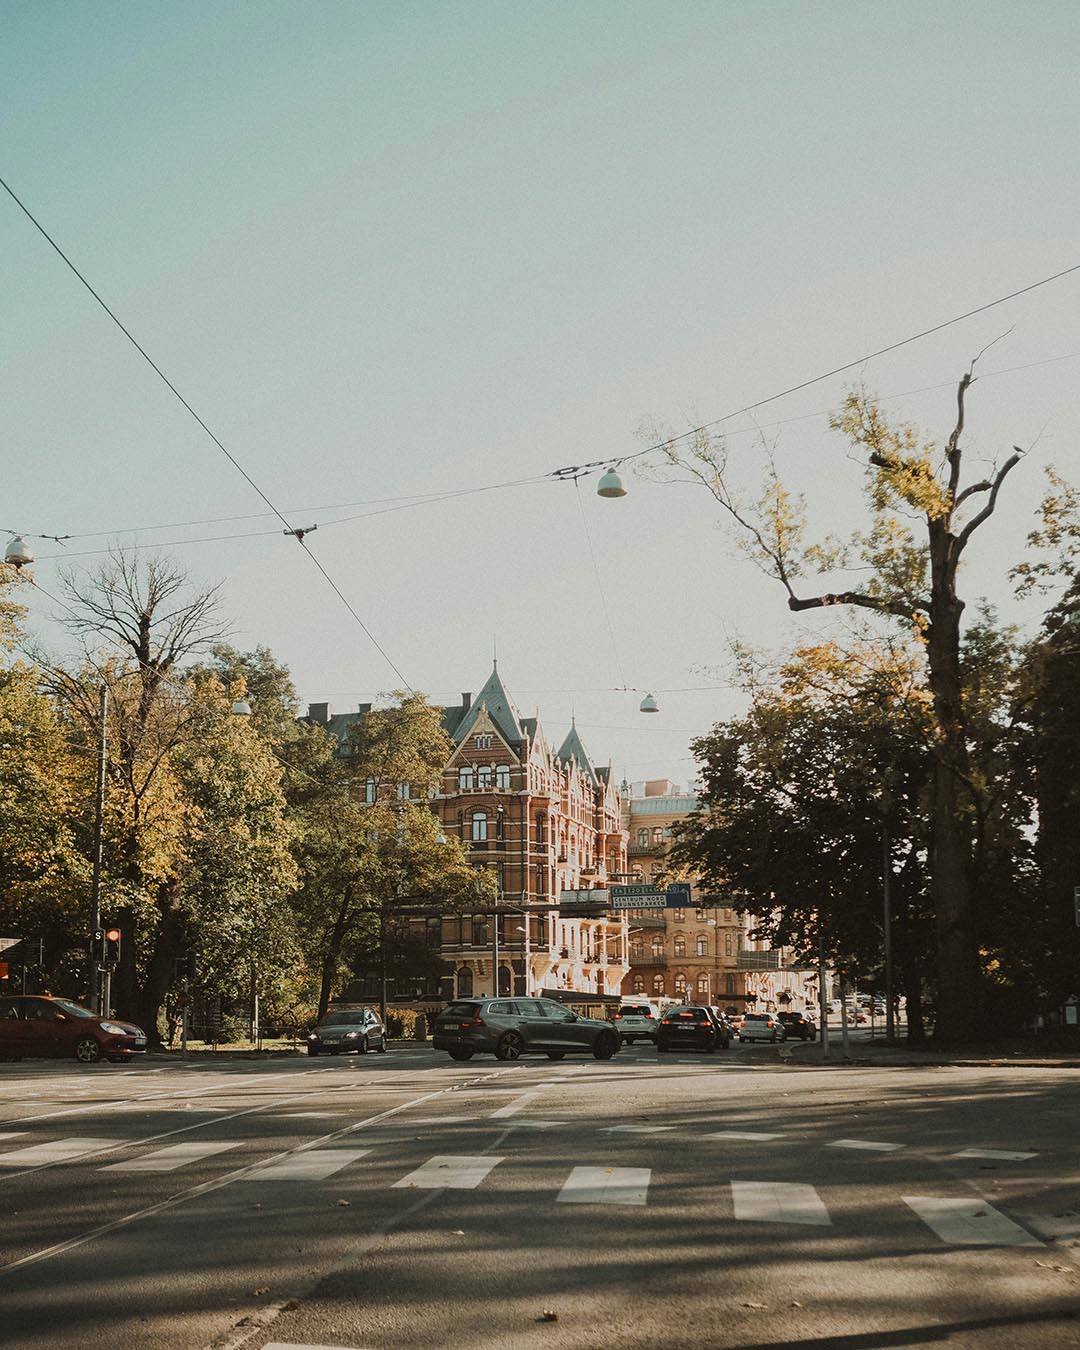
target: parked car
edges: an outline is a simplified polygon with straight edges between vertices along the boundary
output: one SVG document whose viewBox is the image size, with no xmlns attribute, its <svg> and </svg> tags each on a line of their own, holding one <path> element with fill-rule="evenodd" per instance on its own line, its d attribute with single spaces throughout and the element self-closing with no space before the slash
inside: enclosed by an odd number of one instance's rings
<svg viewBox="0 0 1080 1350">
<path fill-rule="evenodd" d="M 44 995 L 0 997 L 0 1059 L 16 1061 L 26 1057 L 73 1057 L 81 1063 L 95 1063 L 104 1058 L 114 1062 L 123 1062 L 146 1052 L 147 1038 L 145 1032 L 135 1024 L 99 1016 L 83 1006 L 65 999 Z"/>
<path fill-rule="evenodd" d="M 785 1037 L 785 1030 L 777 1015 L 772 1013 L 747 1013 L 739 1033 L 740 1041 L 766 1040 L 773 1042 L 782 1041 Z"/>
<path fill-rule="evenodd" d="M 368 1007 L 330 1008 L 307 1037 L 308 1055 L 352 1053 L 365 1053 L 372 1049 L 385 1054 L 385 1029 L 376 1012 Z"/>
<path fill-rule="evenodd" d="M 499 1060 L 516 1060 L 524 1053 L 539 1052 L 554 1060 L 561 1060 L 567 1053 L 590 1052 L 599 1060 L 608 1060 L 616 1054 L 621 1044 L 620 1036 L 610 1021 L 582 1017 L 555 1000 L 543 998 L 460 999 L 452 1003 L 436 1018 L 433 1034 L 433 1048 L 447 1051 L 454 1060 L 468 1060 L 478 1053 L 493 1053 Z"/>
<path fill-rule="evenodd" d="M 718 1047 L 725 1048 L 729 1045 L 730 1037 L 726 1024 L 719 1019 L 713 1009 L 705 1006 L 683 1005 L 670 1008 L 661 1019 L 658 1030 L 657 1046 L 659 1053 L 685 1048 L 691 1049 L 699 1048 L 713 1054 Z"/>
<path fill-rule="evenodd" d="M 623 1044 L 633 1043 L 636 1039 L 646 1039 L 656 1044 L 660 1013 L 657 1005 L 644 1001 L 624 1002 L 612 1016 Z"/>
<path fill-rule="evenodd" d="M 779 1012 L 778 1017 L 783 1026 L 786 1038 L 806 1040 L 815 1040 L 817 1033 L 817 1027 L 815 1022 L 807 1013 L 793 1012 Z"/>
</svg>

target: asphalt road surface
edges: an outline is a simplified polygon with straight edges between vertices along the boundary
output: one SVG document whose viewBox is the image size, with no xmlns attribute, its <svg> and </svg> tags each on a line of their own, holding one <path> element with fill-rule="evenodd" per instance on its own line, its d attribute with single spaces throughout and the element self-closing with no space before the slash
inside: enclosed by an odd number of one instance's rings
<svg viewBox="0 0 1080 1350">
<path fill-rule="evenodd" d="M 0 1345 L 26 1350 L 258 1350 L 286 1345 L 373 1350 L 591 1350 L 694 1347 L 748 1350 L 883 1350 L 897 1346 L 1042 1350 L 1080 1346 L 1080 1190 L 1075 1122 L 1080 1114 L 1080 1076 L 1065 1068 L 859 1067 L 809 1065 L 766 1046 L 734 1046 L 729 1053 L 663 1055 L 637 1044 L 607 1064 L 588 1059 L 454 1062 L 424 1046 L 398 1046 L 382 1057 L 153 1060 L 129 1067 L 35 1061 L 0 1066 Z"/>
</svg>

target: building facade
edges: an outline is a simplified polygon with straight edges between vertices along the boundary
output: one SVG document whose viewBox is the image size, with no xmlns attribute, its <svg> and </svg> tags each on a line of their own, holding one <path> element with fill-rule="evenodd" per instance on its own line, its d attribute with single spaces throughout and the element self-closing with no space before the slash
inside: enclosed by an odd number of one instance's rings
<svg viewBox="0 0 1080 1350">
<path fill-rule="evenodd" d="M 790 951 L 772 949 L 769 943 L 752 938 L 756 918 L 724 905 L 721 897 L 702 895 L 695 885 L 692 906 L 631 912 L 629 938 L 630 968 L 623 982 L 623 995 L 639 994 L 648 998 L 707 1003 L 734 1011 L 800 1009 L 816 1001 L 816 974 L 812 970 L 793 968 Z M 665 779 L 623 786 L 623 823 L 628 842 L 628 862 L 633 881 L 652 882 L 665 870 L 672 826 L 690 816 L 699 806 L 698 798 Z"/>
</svg>

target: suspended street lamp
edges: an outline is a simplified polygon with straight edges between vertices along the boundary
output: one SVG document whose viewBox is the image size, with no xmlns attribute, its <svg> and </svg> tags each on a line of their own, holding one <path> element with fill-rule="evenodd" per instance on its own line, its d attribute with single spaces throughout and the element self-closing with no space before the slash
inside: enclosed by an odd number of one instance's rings
<svg viewBox="0 0 1080 1350">
<path fill-rule="evenodd" d="M 597 495 L 604 498 L 619 498 L 627 495 L 627 491 L 618 472 L 614 466 L 610 466 L 600 479 L 597 488 Z"/>
<path fill-rule="evenodd" d="M 7 546 L 4 559 L 5 563 L 12 566 L 17 570 L 34 562 L 34 553 L 24 537 L 17 535 L 11 539 Z"/>
<path fill-rule="evenodd" d="M 639 711 L 643 713 L 657 713 L 659 709 L 657 702 L 652 694 L 648 693 L 639 705 Z"/>
</svg>

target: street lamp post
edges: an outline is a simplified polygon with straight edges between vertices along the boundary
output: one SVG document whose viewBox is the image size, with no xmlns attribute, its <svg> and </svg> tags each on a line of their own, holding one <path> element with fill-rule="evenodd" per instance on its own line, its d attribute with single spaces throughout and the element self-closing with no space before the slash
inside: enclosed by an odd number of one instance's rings
<svg viewBox="0 0 1080 1350">
<path fill-rule="evenodd" d="M 100 1016 L 108 1016 L 108 1008 L 102 1004 L 96 935 L 101 929 L 101 883 L 103 840 L 103 822 L 107 752 L 107 737 L 106 722 L 108 706 L 107 686 L 103 681 L 99 693 L 99 723 L 95 815 L 92 858 L 89 988 L 90 1008 Z"/>
<path fill-rule="evenodd" d="M 890 826 L 890 815 L 894 804 L 895 770 L 890 766 L 883 775 L 883 784 L 880 796 L 880 807 L 882 822 L 881 844 L 882 869 L 883 938 L 886 996 L 886 1040 L 892 1042 L 895 1032 L 893 976 L 891 902 L 892 860 L 891 856 L 892 844 Z"/>
</svg>

